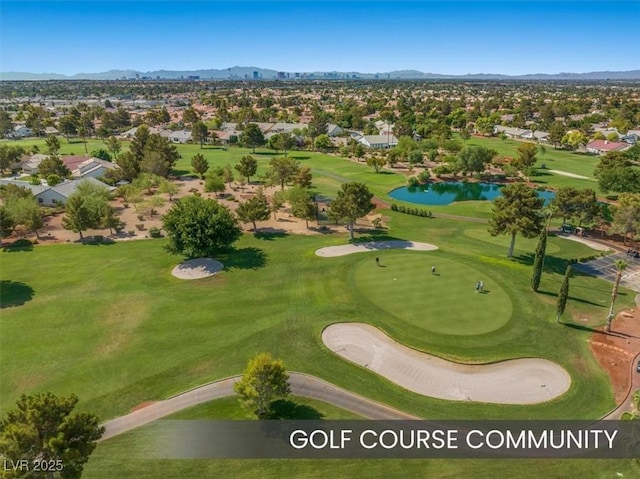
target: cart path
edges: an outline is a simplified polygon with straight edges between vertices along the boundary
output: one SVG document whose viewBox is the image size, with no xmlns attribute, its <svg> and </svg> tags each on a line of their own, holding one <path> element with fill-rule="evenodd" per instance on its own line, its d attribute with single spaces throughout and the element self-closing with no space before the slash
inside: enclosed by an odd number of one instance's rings
<svg viewBox="0 0 640 479">
<path fill-rule="evenodd" d="M 220 380 L 197 387 L 164 400 L 149 404 L 126 415 L 115 418 L 102 424 L 106 429 L 101 441 L 114 437 L 180 411 L 212 400 L 235 395 L 233 386 L 242 376 L 238 375 Z M 329 403 L 369 419 L 415 420 L 420 418 L 377 402 L 341 388 L 326 381 L 310 375 L 290 371 L 290 386 L 292 394 L 311 398 Z"/>
</svg>

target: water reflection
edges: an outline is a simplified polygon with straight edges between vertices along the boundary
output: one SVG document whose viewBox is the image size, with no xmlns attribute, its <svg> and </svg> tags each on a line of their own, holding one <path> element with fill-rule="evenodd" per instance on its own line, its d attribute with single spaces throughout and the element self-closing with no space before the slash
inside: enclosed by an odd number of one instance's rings
<svg viewBox="0 0 640 479">
<path fill-rule="evenodd" d="M 447 205 L 453 202 L 464 201 L 491 201 L 500 196 L 503 185 L 491 183 L 461 182 L 442 182 L 416 186 L 409 186 L 396 189 L 389 193 L 389 196 L 395 199 L 417 204 L 430 205 Z M 555 193 L 547 191 L 538 191 L 539 196 L 545 199 L 545 205 L 555 197 Z"/>
</svg>

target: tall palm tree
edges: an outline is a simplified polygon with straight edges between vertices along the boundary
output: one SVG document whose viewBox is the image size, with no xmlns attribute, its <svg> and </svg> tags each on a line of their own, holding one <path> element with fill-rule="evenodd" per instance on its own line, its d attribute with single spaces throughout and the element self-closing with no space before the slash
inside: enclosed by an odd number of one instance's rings
<svg viewBox="0 0 640 479">
<path fill-rule="evenodd" d="M 608 332 L 610 331 L 612 322 L 614 317 L 614 305 L 618 294 L 619 284 L 622 278 L 622 273 L 626 268 L 628 264 L 622 260 L 616 260 L 615 265 L 617 269 L 617 272 L 612 291 L 611 304 L 605 327 L 605 331 Z"/>
</svg>

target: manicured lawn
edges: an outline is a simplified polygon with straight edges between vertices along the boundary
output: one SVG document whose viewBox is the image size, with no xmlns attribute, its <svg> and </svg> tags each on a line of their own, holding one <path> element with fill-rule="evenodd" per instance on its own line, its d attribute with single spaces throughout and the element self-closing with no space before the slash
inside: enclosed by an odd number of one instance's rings
<svg viewBox="0 0 640 479">
<path fill-rule="evenodd" d="M 451 270 L 482 272 L 464 282 L 472 288 L 478 279 L 506 293 L 513 309 L 508 323 L 491 333 L 465 336 L 429 333 L 411 321 L 385 311 L 361 294 L 354 272 L 374 263 L 375 252 L 335 258 L 317 258 L 312 251 L 320 247 L 347 242 L 345 235 L 325 236 L 243 237 L 235 250 L 217 256 L 229 269 L 215 278 L 188 283 L 173 278 L 168 271 L 180 260 L 163 251 L 164 240 L 134 241 L 105 246 L 57 245 L 35 247 L 32 251 L 0 252 L 2 279 L 16 283 L 28 293 L 22 305 L 2 309 L 0 345 L 3 368 L 0 378 L 3 411 L 10 407 L 20 393 L 41 390 L 79 394 L 82 408 L 93 411 L 105 419 L 122 414 L 144 401 L 160 399 L 205 382 L 240 373 L 251 356 L 265 349 L 284 359 L 288 369 L 312 373 L 360 394 L 428 418 L 501 417 L 593 418 L 605 413 L 613 404 L 608 380 L 588 351 L 588 327 L 605 321 L 610 284 L 580 275 L 573 279 L 566 320 L 580 318 L 580 329 L 556 324 L 554 314 L 555 299 L 567 259 L 590 253 L 584 245 L 553 238 L 549 242 L 560 249 L 549 256 L 540 295 L 529 292 L 530 258 L 523 249 L 515 260 L 506 259 L 506 247 L 476 233 L 465 235 L 466 228 L 478 230 L 478 224 L 415 217 L 387 211 L 393 237 L 433 242 L 441 247 L 439 251 L 397 253 L 400 262 L 415 259 L 418 269 L 428 268 L 435 257 Z M 379 377 L 337 357 L 321 344 L 321 329 L 335 321 L 363 321 L 379 326 L 394 338 L 410 346 L 456 360 L 487 361 L 526 356 L 543 356 L 563 364 L 575 379 L 571 390 L 555 402 L 527 407 L 461 403 L 436 400 L 409 393 Z M 633 296 L 621 290 L 618 308 L 631 304 Z M 380 296 L 391 294 L 381 287 Z"/>
<path fill-rule="evenodd" d="M 542 186 L 556 188 L 566 186 L 570 186 L 581 189 L 588 188 L 594 189 L 598 195 L 603 195 L 593 174 L 595 167 L 600 159 L 596 156 L 562 150 L 557 150 L 547 144 L 545 155 L 537 154 L 538 160 L 536 164 L 538 175 L 531 178 L 535 182 Z M 502 140 L 498 138 L 484 138 L 475 136 L 466 141 L 466 145 L 478 145 L 494 149 L 501 155 L 512 157 L 517 157 L 517 148 L 522 143 L 514 140 Z M 587 177 L 588 179 L 573 178 L 552 173 L 546 170 L 557 170 Z M 542 164 L 546 165 L 546 169 L 540 169 Z"/>
<path fill-rule="evenodd" d="M 374 304 L 390 314 L 422 330 L 422 337 L 432 332 L 443 334 L 462 336 L 478 335 L 492 332 L 508 322 L 512 313 L 512 306 L 508 295 L 496 282 L 484 277 L 482 271 L 459 262 L 449 260 L 433 255 L 416 254 L 411 252 L 383 252 L 381 256 L 381 268 L 371 261 L 361 262 L 354 274 L 355 283 L 361 293 Z M 480 295 L 475 292 L 476 281 L 484 280 L 484 291 Z M 431 264 L 437 265 L 435 276 L 431 271 Z"/>
</svg>

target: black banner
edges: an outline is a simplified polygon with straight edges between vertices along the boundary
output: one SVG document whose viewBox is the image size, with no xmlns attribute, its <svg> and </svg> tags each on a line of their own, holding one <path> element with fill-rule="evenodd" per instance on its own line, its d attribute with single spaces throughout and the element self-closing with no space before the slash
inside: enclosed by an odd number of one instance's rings
<svg viewBox="0 0 640 479">
<path fill-rule="evenodd" d="M 156 440 L 153 457 L 181 459 L 213 458 L 485 458 L 640 458 L 640 421 L 384 421 L 251 421 L 163 420 L 154 425 L 153 435 Z"/>
</svg>

